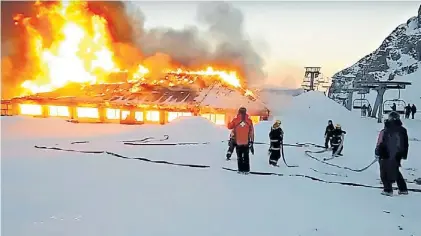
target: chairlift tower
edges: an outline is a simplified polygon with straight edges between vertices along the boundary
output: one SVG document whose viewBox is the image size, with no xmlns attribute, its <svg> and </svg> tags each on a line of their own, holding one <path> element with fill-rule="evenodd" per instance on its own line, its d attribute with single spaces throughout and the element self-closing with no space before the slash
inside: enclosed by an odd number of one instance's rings
<svg viewBox="0 0 421 236">
<path fill-rule="evenodd" d="M 372 115 L 374 118 L 376 113 L 378 110 L 378 116 L 377 114 L 378 122 L 378 123 L 382 123 L 383 113 L 383 106 L 384 94 L 386 90 L 393 89 L 405 89 L 407 85 L 411 85 L 412 83 L 411 82 L 391 81 L 356 81 L 358 82 L 354 82 L 353 87 L 358 89 L 372 89 L 376 91 L 377 91 L 377 95 L 375 103 L 373 107 Z"/>
<path fill-rule="evenodd" d="M 314 91 L 316 86 L 315 85 L 317 82 L 316 78 L 317 79 L 321 73 L 320 72 L 321 67 L 305 67 L 305 74 L 302 86 L 305 91 Z"/>
</svg>

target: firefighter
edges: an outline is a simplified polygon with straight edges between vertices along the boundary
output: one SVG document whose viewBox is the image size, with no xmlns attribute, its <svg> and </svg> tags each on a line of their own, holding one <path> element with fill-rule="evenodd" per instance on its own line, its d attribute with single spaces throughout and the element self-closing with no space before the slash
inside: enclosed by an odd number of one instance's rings
<svg viewBox="0 0 421 236">
<path fill-rule="evenodd" d="M 343 135 L 346 134 L 346 131 L 342 130 L 341 125 L 336 123 L 335 128 L 332 132 L 331 144 L 332 148 L 332 155 L 342 155 L 341 153 L 343 149 Z"/>
<path fill-rule="evenodd" d="M 331 119 L 330 121 L 329 119 L 328 124 L 325 130 L 325 136 L 324 134 L 325 140 L 325 148 L 328 149 L 328 144 L 332 136 L 332 132 L 333 132 L 335 128 Z"/>
<path fill-rule="evenodd" d="M 283 142 L 284 133 L 281 127 L 281 121 L 277 119 L 271 128 L 271 129 L 269 133 L 270 143 L 269 153 L 270 155 L 269 160 L 269 164 L 273 166 L 277 166 L 277 163 L 281 156 L 281 150 Z"/>
</svg>

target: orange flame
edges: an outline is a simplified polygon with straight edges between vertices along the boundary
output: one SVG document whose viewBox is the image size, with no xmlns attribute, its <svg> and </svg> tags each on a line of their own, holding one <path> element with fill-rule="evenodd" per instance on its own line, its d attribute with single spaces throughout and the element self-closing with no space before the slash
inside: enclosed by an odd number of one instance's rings
<svg viewBox="0 0 421 236">
<path fill-rule="evenodd" d="M 34 24 L 34 19 L 26 18 L 21 14 L 14 16 L 15 24 L 24 26 L 30 41 L 30 55 L 35 69 L 32 72 L 31 77 L 20 85 L 30 93 L 48 92 L 65 86 L 70 83 L 85 83 L 92 84 L 106 82 L 111 73 L 133 71 L 132 68 L 121 68 L 117 65 L 115 55 L 111 49 L 111 37 L 106 19 L 88 11 L 86 2 L 74 1 L 63 1 L 57 4 L 45 6 L 42 2 L 38 1 L 34 4 L 38 11 L 37 20 L 46 20 L 51 26 L 52 42 L 48 43 L 43 34 Z M 193 84 L 196 76 L 204 76 L 202 79 L 211 81 L 217 79 L 233 87 L 243 89 L 240 78 L 235 71 L 216 70 L 209 66 L 204 70 L 195 71 L 179 69 L 175 70 L 161 67 L 152 68 L 155 62 L 160 63 L 154 60 L 148 69 L 141 62 L 134 71 L 129 75 L 128 82 L 138 82 L 173 86 L 179 84 Z M 161 60 L 171 60 L 166 56 L 160 55 Z M 246 91 L 246 95 L 253 94 Z M 146 64 L 146 58 L 143 63 Z M 173 76 L 164 76 L 169 74 Z"/>
<path fill-rule="evenodd" d="M 43 6 L 40 2 L 35 3 L 39 10 L 37 18 L 47 18 L 52 28 L 52 37 L 54 40 L 49 48 L 45 48 L 44 42 L 40 32 L 35 29 L 28 18 L 24 18 L 20 15 L 14 17 L 15 23 L 24 25 L 30 37 L 33 58 L 39 60 L 34 62 L 38 65 L 38 73 L 34 75 L 34 79 L 25 81 L 21 86 L 33 93 L 50 91 L 62 87 L 71 82 L 86 83 L 97 83 L 104 79 L 107 74 L 116 69 L 116 65 L 113 59 L 113 53 L 110 49 L 110 36 L 105 19 L 96 15 L 90 16 L 87 11 L 85 2 L 71 1 L 48 7 Z"/>
<path fill-rule="evenodd" d="M 240 79 L 238 77 L 235 71 L 225 72 L 227 71 L 217 71 L 215 70 L 211 67 L 207 67 L 207 69 L 206 70 L 192 71 L 184 71 L 180 69 L 176 71 L 168 71 L 171 73 L 175 73 L 179 74 L 181 73 L 194 75 L 213 76 L 217 76 L 222 80 L 228 84 L 229 84 L 235 87 L 241 87 Z"/>
</svg>

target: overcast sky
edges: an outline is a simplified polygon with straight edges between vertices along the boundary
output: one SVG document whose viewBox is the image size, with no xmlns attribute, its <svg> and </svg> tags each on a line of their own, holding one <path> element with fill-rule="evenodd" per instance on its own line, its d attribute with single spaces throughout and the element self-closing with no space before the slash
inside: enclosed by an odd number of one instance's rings
<svg viewBox="0 0 421 236">
<path fill-rule="evenodd" d="M 362 57 L 376 49 L 387 36 L 400 24 L 404 23 L 411 17 L 416 15 L 420 4 L 418 1 L 406 2 L 398 1 L 394 2 L 232 2 L 232 4 L 243 12 L 245 20 L 245 29 L 255 48 L 260 51 L 267 64 L 268 81 L 275 84 L 292 87 L 299 86 L 303 76 L 304 66 L 321 66 L 323 74 L 330 77 L 336 72 L 353 64 Z M 196 2 L 150 2 L 146 3 L 138 2 L 137 4 L 146 16 L 146 27 L 166 26 L 176 28 L 182 28 L 186 25 L 195 25 Z"/>
</svg>

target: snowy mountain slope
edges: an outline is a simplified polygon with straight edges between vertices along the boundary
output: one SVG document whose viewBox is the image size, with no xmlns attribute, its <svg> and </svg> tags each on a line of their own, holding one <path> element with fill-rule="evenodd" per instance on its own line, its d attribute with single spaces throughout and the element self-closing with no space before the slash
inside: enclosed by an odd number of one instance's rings
<svg viewBox="0 0 421 236">
<path fill-rule="evenodd" d="M 337 73 L 333 76 L 333 80 L 330 91 L 330 97 L 342 93 L 341 89 L 352 87 L 353 80 L 401 80 L 413 82 L 417 82 L 421 77 L 412 75 L 421 70 L 421 10 L 418 10 L 418 17 L 412 17 L 405 23 L 398 26 L 382 43 L 378 49 L 362 58 L 356 63 L 350 67 L 343 70 Z M 421 95 L 419 92 L 415 94 L 407 95 L 411 100 L 417 97 L 419 98 Z M 403 93 L 410 93 L 408 90 Z"/>
<path fill-rule="evenodd" d="M 285 147 L 286 160 L 289 164 L 300 165 L 296 168 L 288 168 L 281 162 L 279 168 L 268 167 L 267 146 L 255 144 L 256 155 L 251 156 L 251 171 L 274 172 L 285 176 L 244 176 L 221 169 L 225 167 L 236 169 L 235 159 L 228 162 L 224 159 L 229 131 L 198 117 L 183 118 L 164 126 L 153 125 L 131 126 L 104 124 L 72 124 L 62 120 L 13 117 L 2 117 L 2 157 L 3 223 L 2 234 L 7 235 L 32 235 L 36 236 L 63 235 L 278 235 L 324 236 L 329 235 L 382 235 L 401 236 L 421 234 L 419 223 L 421 219 L 420 193 L 412 192 L 407 196 L 385 197 L 379 194 L 381 190 L 367 187 L 356 187 L 324 182 L 346 182 L 375 187 L 379 186 L 377 164 L 360 173 L 324 164 L 305 155 L 304 151 L 321 149 L 306 147 Z M 324 130 L 328 119 L 341 124 L 347 132 L 345 143 L 344 156 L 328 162 L 339 166 L 353 168 L 362 168 L 371 162 L 377 134 L 381 127 L 373 119 L 362 119 L 319 93 L 311 92 L 292 98 L 279 117 L 282 121 L 286 143 L 307 142 L 322 143 Z M 421 162 L 416 154 L 421 151 L 419 142 L 411 141 L 408 161 L 403 162 L 403 174 L 410 181 L 421 176 Z M 209 142 L 209 144 L 164 146 L 147 146 L 125 145 L 123 141 L 139 142 L 149 136 L 164 140 L 148 140 L 152 143 Z M 126 159 L 104 153 L 92 154 L 55 150 L 35 149 L 34 145 L 65 149 L 92 151 L 108 151 L 130 158 L 146 158 L 139 160 Z M 268 142 L 267 133 L 272 122 L 262 122 L 256 125 L 256 142 Z M 410 137 L 420 139 L 421 120 L 405 121 Z M 421 189 L 419 185 L 408 183 L 408 188 Z M 178 164 L 195 164 L 197 167 L 173 165 Z M 324 154 L 313 154 L 322 160 Z M 70 143 L 75 141 L 90 141 L 86 143 Z M 321 182 L 308 177 L 326 181 Z M 164 136 L 169 135 L 168 141 Z"/>
</svg>

